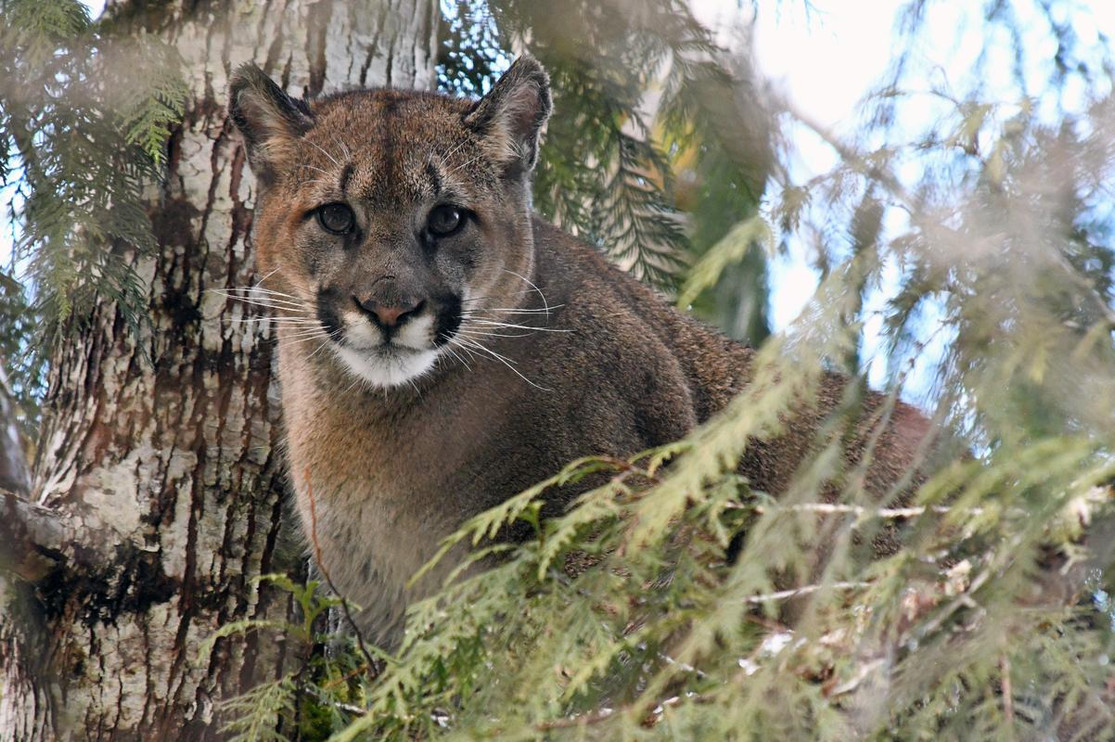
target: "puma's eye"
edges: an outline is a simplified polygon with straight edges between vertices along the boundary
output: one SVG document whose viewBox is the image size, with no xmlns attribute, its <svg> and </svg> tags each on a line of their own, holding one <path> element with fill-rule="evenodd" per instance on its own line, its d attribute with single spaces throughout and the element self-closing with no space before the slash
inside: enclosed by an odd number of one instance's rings
<svg viewBox="0 0 1115 742">
<path fill-rule="evenodd" d="M 444 237 L 452 234 L 459 230 L 465 223 L 465 218 L 460 209 L 444 205 L 433 208 L 428 217 L 427 228 L 430 234 L 437 237 Z"/>
<path fill-rule="evenodd" d="M 339 235 L 347 234 L 352 231 L 355 225 L 355 216 L 352 210 L 348 205 L 341 203 L 331 203 L 320 207 L 317 211 L 317 219 L 321 226 L 328 232 Z"/>
</svg>

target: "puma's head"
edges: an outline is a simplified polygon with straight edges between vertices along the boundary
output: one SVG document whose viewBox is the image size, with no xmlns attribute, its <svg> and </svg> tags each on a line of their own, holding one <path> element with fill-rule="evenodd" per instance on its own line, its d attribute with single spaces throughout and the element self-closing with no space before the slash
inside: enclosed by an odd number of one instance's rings
<svg viewBox="0 0 1115 742">
<path fill-rule="evenodd" d="M 229 111 L 242 135 L 259 190 L 254 222 L 257 263 L 277 310 L 288 317 L 292 335 L 312 336 L 314 329 L 351 372 L 381 388 L 402 384 L 429 370 L 455 334 L 469 327 L 471 310 L 517 306 L 534 265 L 528 178 L 537 156 L 539 134 L 551 107 L 547 76 L 535 59 L 522 56 L 480 101 L 471 102 L 434 94 L 383 89 L 341 93 L 308 103 L 290 98 L 256 66 L 243 66 L 232 78 Z M 305 343 L 308 353 L 321 345 Z"/>
</svg>

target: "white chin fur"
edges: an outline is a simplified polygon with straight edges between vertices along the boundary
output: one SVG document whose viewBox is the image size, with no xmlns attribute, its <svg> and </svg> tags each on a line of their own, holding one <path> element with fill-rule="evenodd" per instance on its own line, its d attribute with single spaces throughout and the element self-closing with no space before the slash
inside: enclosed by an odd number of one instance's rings
<svg viewBox="0 0 1115 742">
<path fill-rule="evenodd" d="M 436 350 L 416 350 L 408 348 L 392 349 L 389 354 L 379 350 L 358 350 L 331 343 L 333 350 L 349 370 L 375 387 L 380 388 L 389 388 L 401 385 L 424 374 L 432 368 L 438 355 Z"/>
</svg>

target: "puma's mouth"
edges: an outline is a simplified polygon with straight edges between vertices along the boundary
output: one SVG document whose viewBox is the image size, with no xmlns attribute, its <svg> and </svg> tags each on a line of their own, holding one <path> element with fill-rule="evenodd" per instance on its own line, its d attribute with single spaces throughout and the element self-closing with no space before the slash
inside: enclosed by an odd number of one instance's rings
<svg viewBox="0 0 1115 742">
<path fill-rule="evenodd" d="M 389 342 L 370 348 L 358 348 L 339 342 L 331 343 L 333 352 L 352 373 L 378 388 L 390 388 L 407 383 L 429 371 L 434 365 L 439 354 L 438 350 L 433 348 L 417 349 L 403 346 Z"/>
<path fill-rule="evenodd" d="M 406 312 L 391 312 L 379 305 L 344 299 L 338 292 L 322 292 L 318 298 L 318 319 L 328 338 L 327 345 L 348 371 L 378 388 L 389 388 L 408 383 L 431 370 L 447 342 L 456 332 L 460 323 L 460 301 L 455 299 L 414 302 Z"/>
<path fill-rule="evenodd" d="M 337 328 L 330 333 L 332 350 L 348 370 L 378 388 L 388 388 L 404 384 L 432 369 L 439 353 L 435 345 L 434 329 L 435 319 L 431 313 L 416 316 L 401 324 L 388 328 L 377 326 L 356 310 L 346 308 L 336 313 Z"/>
</svg>

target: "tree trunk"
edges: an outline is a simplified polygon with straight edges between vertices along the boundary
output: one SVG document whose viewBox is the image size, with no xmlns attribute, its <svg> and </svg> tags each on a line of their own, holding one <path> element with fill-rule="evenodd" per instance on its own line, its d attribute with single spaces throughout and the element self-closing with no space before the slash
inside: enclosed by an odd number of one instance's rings
<svg viewBox="0 0 1115 742">
<path fill-rule="evenodd" d="M 288 595 L 252 581 L 262 573 L 296 570 L 303 559 L 285 510 L 285 477 L 279 455 L 278 395 L 272 378 L 273 332 L 267 323 L 232 323 L 257 312 L 210 290 L 247 286 L 255 282 L 250 235 L 253 190 L 243 153 L 225 118 L 226 79 L 235 66 L 253 59 L 297 96 L 364 85 L 428 88 L 434 83 L 437 5 L 433 0 L 382 0 L 371 8 L 331 1 L 110 3 L 113 34 L 154 34 L 178 49 L 193 96 L 184 124 L 171 138 L 167 182 L 151 188 L 150 211 L 160 246 L 157 255 L 133 262 L 149 285 L 153 334 L 130 335 L 114 307 L 104 304 L 52 361 L 42 434 L 33 470 L 32 503 L 7 495 L 0 503 L 0 551 L 15 552 L 13 571 L 0 586 L 0 740 L 218 738 L 220 701 L 285 672 L 297 658 L 271 636 L 251 634 L 219 640 L 210 658 L 200 661 L 198 647 L 221 625 L 244 619 L 289 620 L 294 610 Z"/>
</svg>

